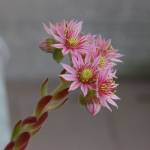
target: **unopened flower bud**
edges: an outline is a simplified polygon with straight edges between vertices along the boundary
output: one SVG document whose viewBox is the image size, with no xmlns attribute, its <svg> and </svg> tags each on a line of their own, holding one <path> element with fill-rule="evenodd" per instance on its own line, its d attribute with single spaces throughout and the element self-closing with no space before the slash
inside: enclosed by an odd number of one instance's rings
<svg viewBox="0 0 150 150">
<path fill-rule="evenodd" d="M 52 44 L 55 44 L 56 43 L 54 39 L 48 38 L 44 40 L 39 44 L 39 48 L 43 51 L 47 53 L 52 53 L 54 49 L 52 46 Z"/>
</svg>

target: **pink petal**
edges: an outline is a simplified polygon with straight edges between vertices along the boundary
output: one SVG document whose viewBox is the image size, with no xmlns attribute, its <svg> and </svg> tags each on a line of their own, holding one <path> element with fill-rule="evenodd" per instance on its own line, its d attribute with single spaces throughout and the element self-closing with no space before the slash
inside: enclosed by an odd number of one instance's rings
<svg viewBox="0 0 150 150">
<path fill-rule="evenodd" d="M 91 114 L 93 116 L 94 116 L 101 110 L 101 106 L 100 103 L 90 103 L 89 105 L 88 103 L 86 107 L 87 109 Z"/>
<path fill-rule="evenodd" d="M 111 43 L 111 39 L 109 39 L 108 38 L 107 43 L 106 49 L 108 49 L 110 47 Z"/>
<path fill-rule="evenodd" d="M 55 25 L 54 25 L 50 22 L 49 21 L 49 25 L 52 30 L 56 29 L 55 28 Z"/>
<path fill-rule="evenodd" d="M 99 63 L 100 57 L 99 57 L 95 58 L 95 59 L 92 65 L 95 66 L 97 66 Z"/>
<path fill-rule="evenodd" d="M 81 89 L 83 93 L 84 96 L 86 96 L 88 91 L 88 89 L 86 85 L 81 85 Z"/>
<path fill-rule="evenodd" d="M 56 40 L 60 42 L 63 42 L 63 39 L 54 33 L 52 29 L 50 29 L 50 33 L 55 39 Z"/>
<path fill-rule="evenodd" d="M 56 28 L 57 35 L 58 34 L 61 38 L 62 39 L 66 38 L 64 36 L 64 30 L 60 28 Z"/>
<path fill-rule="evenodd" d="M 68 72 L 72 74 L 75 74 L 76 71 L 74 70 L 75 69 L 66 64 L 62 64 L 63 68 Z"/>
<path fill-rule="evenodd" d="M 85 59 L 85 63 L 89 63 L 91 61 L 89 61 L 91 58 L 90 54 L 91 55 L 90 53 L 87 53 Z"/>
<path fill-rule="evenodd" d="M 117 62 L 124 62 L 122 60 L 114 58 L 113 58 L 110 60 Z"/>
<path fill-rule="evenodd" d="M 106 101 L 104 102 L 105 104 L 104 105 L 108 110 L 112 112 L 112 110 Z"/>
<path fill-rule="evenodd" d="M 105 70 L 101 72 L 100 76 L 100 80 L 104 80 L 107 79 L 110 69 L 109 68 L 105 69 Z"/>
<path fill-rule="evenodd" d="M 62 52 L 64 56 L 65 55 L 66 55 L 70 52 L 68 50 L 63 48 Z"/>
<path fill-rule="evenodd" d="M 61 44 L 52 44 L 53 47 L 62 49 L 63 47 L 63 45 Z"/>
<path fill-rule="evenodd" d="M 110 97 L 115 100 L 120 100 L 120 98 L 116 95 L 114 94 Z"/>
<path fill-rule="evenodd" d="M 105 106 L 106 101 L 106 97 L 105 96 L 101 96 L 97 95 L 98 98 L 99 96 L 99 101 L 103 107 L 104 106 Z"/>
<path fill-rule="evenodd" d="M 111 99 L 106 100 L 109 101 L 107 102 L 114 106 L 118 108 L 118 105 L 115 103 L 117 102 L 115 102 Z"/>
<path fill-rule="evenodd" d="M 72 91 L 78 88 L 80 85 L 78 82 L 73 82 L 70 86 L 69 91 Z"/>
<path fill-rule="evenodd" d="M 72 61 L 75 68 L 79 67 L 78 66 L 78 62 L 76 57 L 74 56 L 72 56 Z"/>
<path fill-rule="evenodd" d="M 75 81 L 76 79 L 77 78 L 73 75 L 71 74 L 64 74 L 59 76 L 61 76 L 61 77 L 68 81 Z"/>
<path fill-rule="evenodd" d="M 81 55 L 79 53 L 77 56 L 78 61 L 80 65 L 84 65 L 83 59 Z"/>
<path fill-rule="evenodd" d="M 77 27 L 75 31 L 75 37 L 77 37 L 81 31 L 83 22 L 81 20 L 77 25 Z"/>
<path fill-rule="evenodd" d="M 51 35 L 50 29 L 47 25 L 43 23 L 43 26 L 46 32 Z"/>
</svg>

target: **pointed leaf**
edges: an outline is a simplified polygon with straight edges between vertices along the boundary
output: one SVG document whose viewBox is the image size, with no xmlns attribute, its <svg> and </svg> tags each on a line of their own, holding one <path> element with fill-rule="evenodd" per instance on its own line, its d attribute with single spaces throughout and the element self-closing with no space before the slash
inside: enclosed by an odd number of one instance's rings
<svg viewBox="0 0 150 150">
<path fill-rule="evenodd" d="M 41 116 L 37 121 L 36 123 L 32 125 L 31 130 L 31 134 L 33 135 L 39 131 L 42 125 L 47 118 L 48 116 L 48 112 L 45 112 L 45 113 L 41 115 Z"/>
<path fill-rule="evenodd" d="M 41 91 L 40 89 L 41 92 L 41 95 L 42 97 L 48 95 L 48 78 L 42 83 L 41 87 Z"/>
<path fill-rule="evenodd" d="M 53 97 L 49 95 L 47 96 L 42 97 L 42 98 L 37 105 L 35 112 L 35 114 L 38 118 L 45 110 L 46 108 L 46 104 L 47 106 L 48 104 L 52 98 Z"/>
<path fill-rule="evenodd" d="M 66 99 L 58 100 L 60 101 L 54 100 L 53 99 L 49 105 L 48 104 L 47 110 L 50 111 L 55 110 L 59 108 L 65 104 L 65 103 L 68 99 L 67 97 Z"/>
<path fill-rule="evenodd" d="M 22 120 L 19 120 L 16 124 L 13 130 L 11 140 L 15 140 L 16 138 L 19 134 L 21 130 L 22 124 Z"/>
<path fill-rule="evenodd" d="M 64 89 L 60 91 L 53 95 L 53 100 L 60 100 L 64 98 L 68 95 L 68 88 L 67 88 L 65 89 Z"/>
<path fill-rule="evenodd" d="M 16 141 L 15 146 L 16 147 L 20 150 L 23 150 L 27 145 L 30 138 L 30 134 L 27 132 L 25 132 L 21 134 Z"/>
<path fill-rule="evenodd" d="M 41 126 L 47 118 L 48 116 L 48 112 L 46 112 L 43 114 L 42 115 L 39 119 L 38 118 L 37 125 Z"/>
<path fill-rule="evenodd" d="M 22 125 L 29 125 L 35 123 L 36 123 L 37 119 L 36 117 L 32 116 L 29 117 L 23 120 Z"/>
<path fill-rule="evenodd" d="M 4 150 L 13 150 L 14 146 L 15 146 L 15 143 L 14 142 L 10 142 L 5 148 Z"/>
</svg>

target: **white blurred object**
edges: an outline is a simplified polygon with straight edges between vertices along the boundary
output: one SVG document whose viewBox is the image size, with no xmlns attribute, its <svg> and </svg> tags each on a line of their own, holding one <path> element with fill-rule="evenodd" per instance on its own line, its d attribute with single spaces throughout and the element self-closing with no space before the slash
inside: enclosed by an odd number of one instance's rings
<svg viewBox="0 0 150 150">
<path fill-rule="evenodd" d="M 0 36 L 0 149 L 3 149 L 5 145 L 6 145 L 9 140 L 10 136 L 10 132 L 9 119 L 8 107 L 6 91 L 5 85 L 4 74 L 4 66 L 7 61 L 8 61 L 9 57 L 9 53 L 8 48 L 6 44 L 2 38 Z"/>
</svg>

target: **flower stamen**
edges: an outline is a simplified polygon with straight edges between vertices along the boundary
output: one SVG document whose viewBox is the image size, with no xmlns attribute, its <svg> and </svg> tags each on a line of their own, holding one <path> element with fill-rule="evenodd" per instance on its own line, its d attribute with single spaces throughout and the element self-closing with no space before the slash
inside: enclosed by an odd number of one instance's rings
<svg viewBox="0 0 150 150">
<path fill-rule="evenodd" d="M 106 62 L 106 58 L 102 56 L 101 56 L 99 60 L 99 67 L 102 68 L 105 66 Z"/>
<path fill-rule="evenodd" d="M 85 69 L 83 69 L 79 74 L 79 78 L 81 82 L 86 83 L 90 81 L 93 77 L 93 71 L 91 69 L 87 68 Z"/>
<path fill-rule="evenodd" d="M 74 47 L 78 45 L 79 41 L 77 38 L 73 37 L 72 36 L 69 40 L 68 38 L 68 42 L 69 46 Z"/>
<path fill-rule="evenodd" d="M 114 92 L 115 88 L 114 83 L 115 85 L 114 81 L 110 80 L 106 80 L 108 81 L 103 82 L 100 86 L 99 88 L 100 92 L 106 94 L 110 94 Z"/>
</svg>

